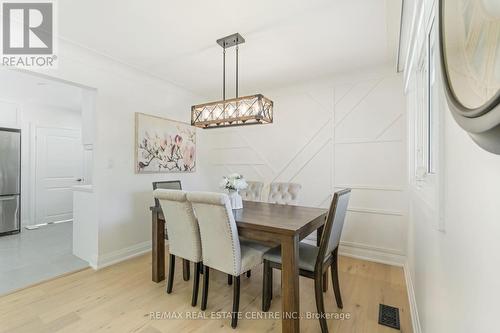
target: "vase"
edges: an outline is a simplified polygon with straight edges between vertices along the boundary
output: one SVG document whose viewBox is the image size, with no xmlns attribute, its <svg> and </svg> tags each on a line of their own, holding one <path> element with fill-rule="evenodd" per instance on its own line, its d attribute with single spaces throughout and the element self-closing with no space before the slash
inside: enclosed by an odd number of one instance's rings
<svg viewBox="0 0 500 333">
<path fill-rule="evenodd" d="M 232 209 L 242 209 L 243 207 L 243 203 L 242 198 L 238 192 L 239 191 L 230 190 L 228 194 L 230 201 Z"/>
</svg>

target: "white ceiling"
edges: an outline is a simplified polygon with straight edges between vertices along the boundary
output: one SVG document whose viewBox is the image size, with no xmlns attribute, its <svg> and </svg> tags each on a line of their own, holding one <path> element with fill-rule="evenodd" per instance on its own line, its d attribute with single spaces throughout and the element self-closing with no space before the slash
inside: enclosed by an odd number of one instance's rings
<svg viewBox="0 0 500 333">
<path fill-rule="evenodd" d="M 207 97 L 219 98 L 221 93 L 222 49 L 214 41 L 219 38 L 239 31 L 247 41 L 240 48 L 240 94 L 258 92 L 265 89 L 342 72 L 389 63 L 395 66 L 396 60 L 401 0 L 249 0 L 245 1 L 225 0 L 198 1 L 194 0 L 142 0 L 67 0 L 58 2 L 59 20 L 59 33 L 63 38 L 112 57 Z M 228 50 L 228 97 L 234 93 L 234 50 Z"/>
<path fill-rule="evenodd" d="M 81 112 L 82 98 L 82 89 L 78 87 L 54 80 L 50 80 L 40 76 L 15 70 L 0 69 L 0 98 L 9 101 L 24 103 L 38 104 L 63 108 Z"/>
</svg>

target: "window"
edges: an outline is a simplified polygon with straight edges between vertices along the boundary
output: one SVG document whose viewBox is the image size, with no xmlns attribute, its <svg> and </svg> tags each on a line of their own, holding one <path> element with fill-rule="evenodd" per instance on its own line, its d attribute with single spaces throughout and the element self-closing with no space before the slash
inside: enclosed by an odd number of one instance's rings
<svg viewBox="0 0 500 333">
<path fill-rule="evenodd" d="M 412 72 L 414 78 L 411 82 L 411 97 L 409 107 L 410 122 L 415 125 L 411 128 L 412 134 L 412 145 L 415 149 L 412 161 L 413 177 L 412 182 L 415 192 L 419 197 L 435 214 L 436 230 L 445 231 L 444 193 L 445 183 L 442 170 L 445 166 L 441 157 L 444 151 L 443 142 L 443 122 L 444 104 L 443 87 L 440 72 L 438 33 L 438 25 L 432 14 L 422 37 L 419 41 L 420 51 L 415 54 L 416 58 Z"/>
<path fill-rule="evenodd" d="M 428 57 L 427 46 L 425 43 L 420 53 L 420 54 L 416 76 L 417 86 L 417 92 L 416 99 L 417 97 L 416 110 L 416 125 L 415 129 L 416 153 L 415 159 L 416 163 L 415 174 L 417 180 L 422 180 L 428 172 L 427 167 L 429 163 L 428 154 L 429 147 L 428 140 L 429 136 L 428 131 L 428 113 L 429 115 L 428 106 L 428 84 L 429 80 L 428 69 L 429 64 Z"/>
<path fill-rule="evenodd" d="M 438 48 L 435 27 L 435 21 L 433 20 L 430 27 L 427 40 L 428 58 L 428 113 L 427 117 L 428 121 L 427 128 L 428 133 L 427 162 L 427 173 L 432 174 L 436 174 L 438 169 L 438 154 L 439 140 L 438 133 L 440 104 L 439 106 L 440 95 L 439 92 L 440 87 L 438 83 L 438 74 L 436 73 L 438 66 L 437 55 L 438 57 L 437 48 Z"/>
<path fill-rule="evenodd" d="M 438 66 L 437 58 L 438 46 L 434 19 L 431 23 L 420 53 L 417 71 L 417 94 L 415 139 L 416 143 L 416 154 L 415 158 L 416 166 L 415 171 L 417 180 L 423 180 L 423 178 L 429 175 L 437 174 L 438 170 L 439 132 L 439 117 L 440 109 L 439 76 L 437 72 Z"/>
</svg>

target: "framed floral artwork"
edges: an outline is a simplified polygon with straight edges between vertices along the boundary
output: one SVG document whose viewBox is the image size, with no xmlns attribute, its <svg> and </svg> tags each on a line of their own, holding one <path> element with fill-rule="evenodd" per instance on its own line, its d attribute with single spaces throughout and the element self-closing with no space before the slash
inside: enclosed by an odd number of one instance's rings
<svg viewBox="0 0 500 333">
<path fill-rule="evenodd" d="M 194 172 L 196 168 L 196 128 L 188 124 L 155 116 L 139 113 L 135 113 L 135 138 L 136 142 L 135 157 L 135 167 L 136 173 L 155 173 Z"/>
</svg>

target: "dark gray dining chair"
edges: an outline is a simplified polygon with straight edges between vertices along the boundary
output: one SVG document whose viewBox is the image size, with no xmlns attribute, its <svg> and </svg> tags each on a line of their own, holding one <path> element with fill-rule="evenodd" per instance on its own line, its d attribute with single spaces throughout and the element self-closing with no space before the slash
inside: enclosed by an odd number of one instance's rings
<svg viewBox="0 0 500 333">
<path fill-rule="evenodd" d="M 159 189 L 174 190 L 182 190 L 181 180 L 173 180 L 171 181 L 158 181 L 152 183 L 153 190 Z M 190 279 L 190 266 L 188 260 L 183 260 L 183 279 L 186 281 Z M 154 198 L 155 202 L 155 207 L 163 211 L 158 198 Z M 167 223 L 165 223 L 165 239 L 168 240 L 168 236 Z"/>
<path fill-rule="evenodd" d="M 328 331 L 325 313 L 323 295 L 323 278 L 329 266 L 330 267 L 332 276 L 332 281 L 335 297 L 338 308 L 343 308 L 338 275 L 338 248 L 346 214 L 351 190 L 346 189 L 335 192 L 331 203 L 325 223 L 319 247 L 301 242 L 299 244 L 299 275 L 309 278 L 314 279 L 315 295 L 317 308 L 322 332 L 327 333 Z M 272 268 L 281 269 L 281 248 L 277 247 L 268 251 L 263 257 L 264 269 L 262 307 L 262 311 L 268 311 L 270 307 L 272 296 Z"/>
<path fill-rule="evenodd" d="M 159 189 L 176 190 L 182 190 L 181 180 L 174 180 L 172 181 L 160 181 L 154 182 L 152 183 L 153 187 L 153 190 Z M 155 204 L 156 208 L 161 207 L 158 199 L 156 197 L 155 199 Z"/>
</svg>

